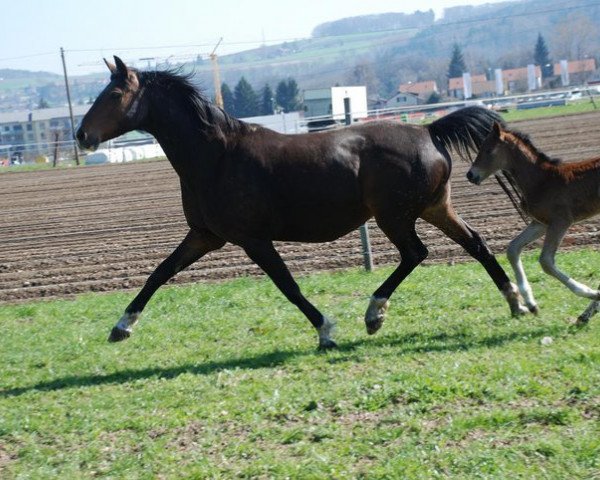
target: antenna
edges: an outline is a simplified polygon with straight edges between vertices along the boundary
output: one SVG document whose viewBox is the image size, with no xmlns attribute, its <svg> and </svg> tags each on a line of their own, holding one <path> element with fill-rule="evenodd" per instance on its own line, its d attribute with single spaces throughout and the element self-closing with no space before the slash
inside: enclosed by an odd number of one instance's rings
<svg viewBox="0 0 600 480">
<path fill-rule="evenodd" d="M 218 107 L 223 108 L 224 106 L 221 90 L 220 72 L 216 53 L 215 53 L 218 47 L 221 43 L 224 37 L 220 37 L 212 52 L 209 56 L 212 64 L 213 70 L 213 75 L 215 94 L 215 103 Z"/>
</svg>

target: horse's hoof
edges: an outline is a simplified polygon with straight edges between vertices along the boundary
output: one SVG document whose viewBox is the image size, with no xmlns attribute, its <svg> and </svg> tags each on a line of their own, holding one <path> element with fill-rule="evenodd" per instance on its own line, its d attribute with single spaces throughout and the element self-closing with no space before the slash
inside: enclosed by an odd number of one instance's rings
<svg viewBox="0 0 600 480">
<path fill-rule="evenodd" d="M 387 298 L 379 298 L 371 297 L 371 299 L 365 315 L 365 324 L 368 335 L 372 335 L 380 329 L 385 319 L 386 312 L 389 307 L 390 303 Z"/>
<path fill-rule="evenodd" d="M 532 305 L 528 306 L 529 313 L 530 312 L 535 315 L 538 315 L 539 313 L 539 309 L 537 305 Z"/>
<path fill-rule="evenodd" d="M 324 351 L 337 348 L 338 346 L 336 342 L 330 339 L 326 339 L 328 340 L 323 340 L 319 342 L 318 350 L 323 351 Z"/>
<path fill-rule="evenodd" d="M 575 327 L 583 327 L 588 325 L 590 319 L 588 315 L 582 314 L 577 318 L 573 324 Z"/>
<path fill-rule="evenodd" d="M 380 329 L 383 324 L 384 317 L 382 316 L 381 318 L 377 318 L 376 320 L 368 322 L 365 322 L 366 330 L 369 335 L 373 335 L 374 334 Z"/>
<path fill-rule="evenodd" d="M 116 342 L 122 341 L 130 337 L 131 333 L 130 331 L 121 329 L 117 327 L 114 327 L 111 331 L 111 332 L 109 336 L 108 341 L 113 343 Z"/>
</svg>

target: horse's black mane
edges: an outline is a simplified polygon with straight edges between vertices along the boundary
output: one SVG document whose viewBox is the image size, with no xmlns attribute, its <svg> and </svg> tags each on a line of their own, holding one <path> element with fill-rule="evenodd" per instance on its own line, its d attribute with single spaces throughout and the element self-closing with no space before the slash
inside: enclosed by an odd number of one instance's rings
<svg viewBox="0 0 600 480">
<path fill-rule="evenodd" d="M 188 105 L 203 127 L 211 129 L 221 133 L 237 133 L 245 131 L 250 125 L 228 114 L 222 109 L 213 104 L 192 82 L 193 73 L 182 73 L 180 69 L 147 71 L 137 71 L 141 86 L 151 89 L 157 92 L 168 92 L 169 96 L 180 95 L 184 105 Z"/>
<path fill-rule="evenodd" d="M 528 135 L 519 131 L 515 130 L 507 130 L 506 131 L 514 136 L 535 154 L 537 158 L 537 163 L 548 163 L 554 165 L 558 165 L 562 163 L 562 160 L 558 158 L 554 158 L 550 157 L 543 152 L 538 149 L 533 143 Z"/>
</svg>

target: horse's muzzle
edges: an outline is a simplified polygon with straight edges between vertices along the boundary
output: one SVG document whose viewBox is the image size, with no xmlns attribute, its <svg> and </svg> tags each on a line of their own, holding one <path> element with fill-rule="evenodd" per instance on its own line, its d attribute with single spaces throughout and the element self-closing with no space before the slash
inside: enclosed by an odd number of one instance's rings
<svg viewBox="0 0 600 480">
<path fill-rule="evenodd" d="M 474 185 L 479 185 L 481 182 L 479 175 L 475 174 L 470 170 L 469 170 L 466 175 L 467 180 L 471 183 L 476 184 Z"/>
<path fill-rule="evenodd" d="M 87 134 L 82 128 L 79 128 L 76 133 L 75 137 L 78 145 L 81 149 L 85 150 L 89 150 L 93 151 L 97 149 L 100 142 L 95 136 Z"/>
</svg>

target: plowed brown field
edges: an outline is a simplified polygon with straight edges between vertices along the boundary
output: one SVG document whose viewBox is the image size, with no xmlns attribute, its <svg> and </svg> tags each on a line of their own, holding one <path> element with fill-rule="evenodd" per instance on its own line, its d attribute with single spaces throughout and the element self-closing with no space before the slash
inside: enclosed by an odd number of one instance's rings
<svg viewBox="0 0 600 480">
<path fill-rule="evenodd" d="M 167 161 L 148 162 L 35 172 L 9 173 L 0 175 L 0 303 L 45 297 L 61 297 L 80 292 L 116 290 L 141 286 L 156 265 L 176 247 L 188 230 L 181 209 L 178 179 Z M 470 186 L 465 179 L 467 164 L 457 161 L 454 165 L 452 198 L 458 212 L 486 238 L 495 253 L 503 253 L 509 241 L 524 225 L 497 184 L 491 180 L 483 187 Z M 600 112 L 519 122 L 511 125 L 531 135 L 534 142 L 548 154 L 570 160 L 600 155 Z M 293 272 L 308 272 L 363 265 L 358 231 L 339 240 L 326 244 L 279 243 L 277 247 Z M 207 279 L 214 280 L 261 273 L 238 247 L 228 245 L 219 251 L 212 253 L 173 279 L 178 284 Z M 430 251 L 428 262 L 462 260 L 467 258 L 462 250 L 435 229 L 421 221 L 419 231 Z M 369 225 L 375 265 L 396 263 L 399 257 L 395 249 L 371 221 Z M 572 228 L 564 246 L 598 245 L 600 221 L 595 220 Z"/>
</svg>

